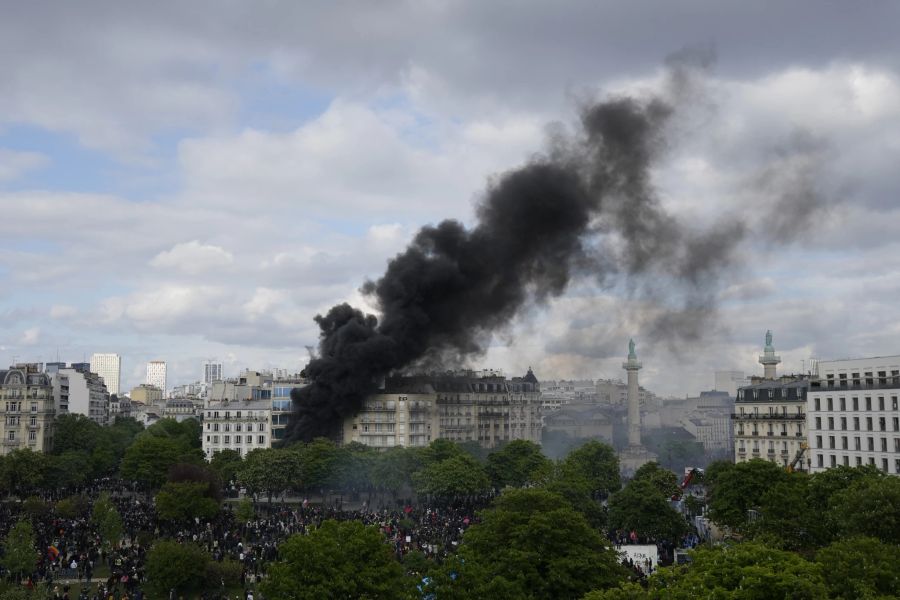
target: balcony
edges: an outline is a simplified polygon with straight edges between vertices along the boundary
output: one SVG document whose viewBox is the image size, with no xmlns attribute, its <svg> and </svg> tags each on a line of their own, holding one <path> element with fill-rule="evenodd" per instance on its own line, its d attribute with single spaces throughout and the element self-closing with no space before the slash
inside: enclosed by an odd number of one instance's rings
<svg viewBox="0 0 900 600">
<path fill-rule="evenodd" d="M 758 421 L 763 420 L 773 420 L 780 421 L 784 420 L 793 421 L 806 421 L 806 414 L 741 414 L 731 413 L 731 420 L 754 420 Z"/>
<path fill-rule="evenodd" d="M 869 380 L 827 380 L 811 381 L 809 391 L 812 392 L 832 392 L 855 391 L 873 390 L 894 389 L 900 388 L 900 378 L 894 377 L 888 377 Z"/>
</svg>

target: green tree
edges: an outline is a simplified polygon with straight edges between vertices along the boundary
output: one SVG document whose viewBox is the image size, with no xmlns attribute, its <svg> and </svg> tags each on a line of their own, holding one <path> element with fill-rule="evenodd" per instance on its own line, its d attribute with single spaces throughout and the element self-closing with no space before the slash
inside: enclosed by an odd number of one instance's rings
<svg viewBox="0 0 900 600">
<path fill-rule="evenodd" d="M 461 447 L 453 441 L 446 439 L 440 438 L 435 440 L 428 446 L 419 451 L 423 465 L 441 462 L 450 458 L 455 458 L 465 454 Z"/>
<path fill-rule="evenodd" d="M 161 519 L 185 523 L 197 518 L 207 520 L 212 518 L 219 512 L 219 504 L 210 494 L 209 483 L 193 481 L 176 482 L 168 481 L 156 496 L 156 510 Z"/>
<path fill-rule="evenodd" d="M 605 529 L 607 522 L 607 512 L 600 502 L 594 498 L 594 490 L 592 484 L 585 475 L 577 470 L 564 468 L 560 465 L 556 465 L 550 476 L 543 481 L 541 487 L 550 492 L 558 494 L 564 498 L 578 511 L 583 514 L 590 524 L 597 529 Z"/>
<path fill-rule="evenodd" d="M 582 600 L 651 600 L 652 597 L 648 591 L 639 585 L 634 583 L 629 582 L 622 584 L 618 587 L 607 590 L 598 590 L 592 591 L 583 596 Z"/>
<path fill-rule="evenodd" d="M 625 574 L 615 553 L 579 512 L 575 511 L 562 497 L 543 489 L 506 490 L 495 502 L 493 506 L 482 513 L 482 522 L 466 530 L 459 552 L 460 561 L 449 561 L 442 574 L 436 577 L 436 596 L 443 598 L 577 598 L 592 589 L 611 587 L 624 578 Z"/>
<path fill-rule="evenodd" d="M 837 525 L 839 533 L 845 536 L 867 536 L 879 539 L 888 544 L 900 544 L 900 477 L 865 477 L 853 483 L 849 488 L 835 493 L 829 500 L 831 522 Z"/>
<path fill-rule="evenodd" d="M 3 542 L 3 552 L 0 558 L 0 565 L 17 580 L 26 575 L 30 574 L 35 568 L 38 557 L 34 532 L 30 522 L 24 519 L 17 522 L 10 530 Z"/>
<path fill-rule="evenodd" d="M 519 488 L 523 487 L 547 476 L 551 470 L 552 462 L 543 455 L 539 446 L 533 442 L 524 440 L 514 440 L 505 445 L 499 450 L 488 455 L 487 462 L 487 472 L 495 488 L 501 489 L 508 486 Z"/>
<path fill-rule="evenodd" d="M 183 440 L 189 447 L 200 449 L 202 445 L 202 429 L 198 420 L 193 418 L 187 419 L 179 422 L 175 419 L 167 418 L 158 421 L 149 427 L 146 432 L 155 437 Z"/>
<path fill-rule="evenodd" d="M 202 454 L 200 450 L 193 447 L 185 441 L 183 437 L 170 437 L 150 433 L 146 433 L 138 436 L 127 450 L 122 461 L 121 470 L 123 478 L 138 482 L 153 489 L 157 489 L 166 481 L 169 470 L 175 465 L 181 463 L 189 463 L 198 464 L 202 462 Z"/>
<path fill-rule="evenodd" d="M 369 492 L 373 489 L 372 471 L 375 461 L 377 451 L 356 441 L 345 447 L 339 448 L 334 461 L 332 479 L 335 486 L 344 492 L 352 494 Z"/>
<path fill-rule="evenodd" d="M 610 494 L 620 489 L 621 485 L 619 465 L 618 459 L 613 448 L 606 444 L 596 441 L 589 441 L 569 453 L 562 462 L 562 467 L 566 472 L 570 470 L 586 479 L 590 485 L 592 497 L 596 499 L 604 499 Z"/>
<path fill-rule="evenodd" d="M 896 560 L 900 553 L 900 546 L 886 544 L 874 538 L 856 537 L 837 541 L 819 551 L 816 557 L 831 597 L 849 600 L 865 598 L 900 598 L 900 563 Z"/>
<path fill-rule="evenodd" d="M 87 497 L 80 495 L 75 495 L 58 501 L 56 507 L 56 511 L 59 516 L 66 519 L 74 519 L 86 515 L 90 508 L 90 503 Z"/>
<path fill-rule="evenodd" d="M 246 522 L 255 518 L 255 510 L 252 502 L 249 498 L 245 497 L 238 502 L 235 512 L 235 518 L 240 522 Z"/>
<path fill-rule="evenodd" d="M 186 595 L 199 590 L 204 586 L 204 582 L 210 558 L 206 552 L 194 544 L 186 544 L 168 540 L 162 540 L 155 543 L 148 554 L 146 564 L 147 586 L 152 595 L 157 598 L 166 598 L 171 590 L 175 590 L 176 594 Z"/>
<path fill-rule="evenodd" d="M 483 468 L 474 458 L 466 454 L 462 454 L 437 462 L 428 463 L 421 471 L 414 474 L 413 479 L 417 493 L 446 501 L 456 497 L 483 495 L 490 490 L 490 482 Z"/>
<path fill-rule="evenodd" d="M 92 509 L 91 520 L 93 524 L 97 527 L 102 542 L 108 548 L 116 547 L 121 540 L 123 533 L 123 526 L 121 516 L 107 493 L 103 492 L 95 502 Z"/>
<path fill-rule="evenodd" d="M 806 561 L 796 553 L 774 549 L 757 543 L 750 542 L 712 548 L 698 548 L 692 552 L 693 561 L 690 565 L 662 568 L 650 578 L 650 597 L 677 600 L 692 600 L 699 598 L 754 600 L 766 600 L 784 598 L 795 600 L 816 600 L 827 597 L 826 588 L 818 565 Z"/>
<path fill-rule="evenodd" d="M 751 535 L 763 542 L 784 549 L 808 552 L 828 543 L 834 533 L 827 525 L 822 512 L 813 509 L 810 500 L 810 476 L 801 472 L 791 473 L 784 479 L 773 484 L 761 497 L 759 508 L 759 518 L 746 528 Z"/>
<path fill-rule="evenodd" d="M 300 485 L 303 490 L 322 490 L 327 491 L 336 485 L 338 465 L 340 455 L 340 451 L 332 441 L 324 438 L 317 438 L 305 446 L 300 452 L 301 464 L 301 478 Z"/>
<path fill-rule="evenodd" d="M 621 490 L 612 495 L 609 501 L 609 526 L 612 531 L 636 532 L 638 536 L 676 541 L 690 529 L 687 522 L 669 503 L 669 498 L 652 482 L 645 479 L 633 479 Z"/>
<path fill-rule="evenodd" d="M 242 465 L 243 459 L 238 451 L 230 449 L 224 449 L 214 453 L 210 460 L 209 467 L 219 478 L 222 482 L 227 483 L 236 480 L 238 471 Z"/>
<path fill-rule="evenodd" d="M 403 567 L 395 558 L 378 529 L 353 521 L 344 522 L 326 521 L 309 535 L 295 535 L 279 547 L 280 560 L 269 567 L 268 574 L 261 587 L 263 593 L 266 597 L 284 600 L 318 600 L 324 598 L 365 598 L 369 600 L 415 598 L 413 581 L 405 576 Z"/>
<path fill-rule="evenodd" d="M 93 475 L 93 466 L 90 455 L 85 450 L 70 450 L 58 455 L 51 455 L 47 457 L 47 469 L 44 477 L 45 481 L 44 485 L 49 489 L 59 489 L 82 485 Z"/>
<path fill-rule="evenodd" d="M 758 459 L 736 464 L 731 468 L 718 468 L 708 480 L 711 485 L 709 506 L 711 519 L 721 525 L 727 526 L 741 532 L 748 524 L 748 510 L 758 509 L 764 495 L 770 487 L 789 478 L 789 474 L 781 467 L 773 463 Z"/>
<path fill-rule="evenodd" d="M 26 449 L 12 451 L 4 457 L 2 464 L 2 472 L 0 476 L 4 488 L 10 493 L 16 493 L 21 498 L 38 491 L 46 480 L 47 458 L 45 454 Z"/>
<path fill-rule="evenodd" d="M 412 448 L 394 447 L 376 455 L 372 469 L 372 479 L 374 484 L 379 491 L 390 494 L 393 499 L 405 490 L 412 488 L 412 474 L 421 467 L 419 452 Z"/>
<path fill-rule="evenodd" d="M 297 451 L 291 448 L 285 449 L 255 449 L 247 454 L 237 473 L 238 480 L 253 494 L 266 493 L 270 502 L 274 494 L 279 493 L 289 488 L 296 479 L 300 471 L 300 456 Z"/>
<path fill-rule="evenodd" d="M 657 462 L 651 461 L 638 468 L 633 477 L 633 480 L 642 480 L 647 481 L 659 490 L 662 496 L 666 498 L 670 498 L 679 492 L 678 480 L 676 474 L 669 470 L 661 467 Z"/>
<path fill-rule="evenodd" d="M 53 453 L 59 455 L 69 452 L 84 452 L 90 455 L 94 448 L 101 430 L 101 426 L 84 415 L 71 413 L 57 416 L 54 422 Z"/>
</svg>

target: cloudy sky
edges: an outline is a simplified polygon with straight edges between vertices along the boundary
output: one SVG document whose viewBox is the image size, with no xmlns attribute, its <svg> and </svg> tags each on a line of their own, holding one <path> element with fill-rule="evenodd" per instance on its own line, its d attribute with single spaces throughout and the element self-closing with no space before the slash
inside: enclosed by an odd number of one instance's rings
<svg viewBox="0 0 900 600">
<path fill-rule="evenodd" d="M 170 385 L 198 379 L 204 358 L 219 358 L 230 376 L 245 366 L 299 368 L 318 337 L 312 316 L 345 299 L 366 308 L 359 285 L 378 275 L 420 226 L 449 217 L 468 223 L 490 177 L 521 164 L 542 150 L 552 132 L 572 126 L 582 105 L 610 95 L 671 93 L 673 64 L 688 64 L 689 84 L 653 179 L 665 210 L 684 223 L 713 223 L 716 215 L 740 215 L 752 232 L 724 276 L 709 287 L 717 302 L 704 317 L 701 338 L 664 339 L 645 329 L 627 290 L 574 282 L 569 293 L 520 316 L 473 364 L 518 373 L 532 365 L 539 377 L 617 377 L 632 334 L 644 364 L 643 383 L 662 394 L 686 394 L 709 388 L 716 368 L 761 372 L 755 358 L 770 327 L 785 369 L 799 371 L 807 359 L 900 354 L 900 58 L 900 5 L 892 2 L 723 2 L 719 0 L 626 2 L 426 1 L 412 2 L 7 2 L 0 31 L 0 360 L 81 360 L 96 351 L 122 354 L 125 389 L 143 381 L 146 360 L 167 360 Z"/>
</svg>

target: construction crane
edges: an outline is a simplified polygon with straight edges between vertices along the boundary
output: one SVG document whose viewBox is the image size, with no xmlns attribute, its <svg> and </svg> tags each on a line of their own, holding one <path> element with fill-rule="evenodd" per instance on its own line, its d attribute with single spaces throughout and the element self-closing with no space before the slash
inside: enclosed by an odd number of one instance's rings
<svg viewBox="0 0 900 600">
<path fill-rule="evenodd" d="M 685 476 L 677 491 L 671 498 L 671 500 L 679 500 L 683 494 L 685 489 L 689 486 L 697 474 L 702 474 L 705 470 L 698 468 L 691 468 L 689 467 L 685 469 Z"/>
<path fill-rule="evenodd" d="M 808 444 L 806 442 L 802 442 L 793 460 L 785 469 L 789 472 L 793 472 L 796 468 L 796 467 L 802 460 L 805 453 L 808 448 Z"/>
</svg>

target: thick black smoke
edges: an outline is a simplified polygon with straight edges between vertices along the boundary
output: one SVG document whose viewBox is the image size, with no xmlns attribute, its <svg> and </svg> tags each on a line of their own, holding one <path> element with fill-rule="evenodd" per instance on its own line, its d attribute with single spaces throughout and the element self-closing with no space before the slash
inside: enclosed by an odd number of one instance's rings
<svg viewBox="0 0 900 600">
<path fill-rule="evenodd" d="M 580 132 L 577 136 L 558 139 L 547 155 L 497 178 L 477 208 L 477 225 L 470 230 L 452 219 L 420 230 L 406 251 L 391 260 L 383 277 L 362 287 L 377 303 L 382 313 L 381 320 L 342 303 L 316 319 L 321 329 L 319 354 L 305 369 L 312 384 L 293 393 L 295 411 L 290 438 L 298 441 L 335 433 L 343 418 L 357 411 L 363 398 L 374 390 L 380 378 L 403 368 L 480 352 L 491 333 L 507 325 L 522 307 L 563 293 L 575 273 L 589 273 L 601 281 L 651 281 L 658 275 L 675 281 L 691 290 L 685 310 L 693 315 L 708 301 L 702 286 L 726 264 L 742 232 L 740 225 L 728 225 L 708 233 L 688 231 L 661 208 L 650 182 L 650 166 L 664 145 L 663 131 L 672 109 L 660 100 L 640 101 L 623 97 L 583 109 Z"/>
</svg>

